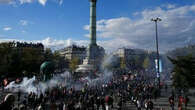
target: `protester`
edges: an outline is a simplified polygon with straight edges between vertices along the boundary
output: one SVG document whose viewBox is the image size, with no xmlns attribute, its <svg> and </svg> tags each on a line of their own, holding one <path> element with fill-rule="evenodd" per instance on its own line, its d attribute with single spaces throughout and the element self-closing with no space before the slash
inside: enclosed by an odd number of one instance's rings
<svg viewBox="0 0 195 110">
<path fill-rule="evenodd" d="M 188 96 L 185 96 L 184 102 L 185 106 L 185 108 L 186 110 L 189 102 L 189 100 Z"/>
<path fill-rule="evenodd" d="M 13 110 L 11 109 L 15 107 L 14 106 L 15 96 L 12 94 L 7 94 L 5 97 L 3 102 L 1 103 L 0 104 L 0 110 Z"/>
<path fill-rule="evenodd" d="M 79 89 L 75 89 L 75 87 L 71 85 L 69 86 L 64 86 L 58 85 L 57 87 L 49 88 L 45 91 L 39 93 L 31 92 L 24 96 L 24 92 L 23 94 L 22 91 L 17 93 L 19 104 L 23 104 L 25 108 L 25 109 L 30 110 L 49 110 L 47 109 L 54 110 L 98 110 L 101 108 L 104 110 L 106 110 L 106 108 L 110 108 L 112 109 L 114 108 L 114 104 L 115 102 L 118 106 L 118 110 L 120 110 L 125 109 L 126 103 L 132 102 L 137 108 L 139 110 L 141 110 L 144 106 L 144 102 L 147 102 L 146 106 L 147 110 L 153 110 L 154 106 L 152 99 L 157 98 L 157 87 L 151 82 L 141 75 L 134 76 L 132 80 L 132 78 L 125 75 L 125 79 L 123 75 L 112 75 L 114 76 L 110 79 L 112 80 L 99 82 L 94 86 L 90 86 L 88 83 L 84 83 L 82 87 Z M 169 100 L 172 109 L 173 107 L 174 109 L 174 99 L 172 99 L 173 101 Z M 0 109 L 0 110 L 4 110 L 5 109 Z M 10 103 L 9 106 L 11 105 Z"/>
<path fill-rule="evenodd" d="M 174 96 L 170 96 L 169 98 L 169 102 L 171 109 L 172 110 L 174 110 Z"/>
<path fill-rule="evenodd" d="M 139 99 L 137 101 L 137 110 L 141 110 L 141 103 Z"/>
<path fill-rule="evenodd" d="M 149 110 L 153 110 L 153 103 L 150 99 L 148 103 L 148 108 Z"/>
</svg>

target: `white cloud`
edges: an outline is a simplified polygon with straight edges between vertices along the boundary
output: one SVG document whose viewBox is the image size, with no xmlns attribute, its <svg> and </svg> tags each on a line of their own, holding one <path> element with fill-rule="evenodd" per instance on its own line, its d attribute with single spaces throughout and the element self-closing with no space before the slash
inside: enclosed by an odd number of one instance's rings
<svg viewBox="0 0 195 110">
<path fill-rule="evenodd" d="M 37 2 L 41 4 L 41 5 L 45 6 L 45 5 L 47 1 L 48 0 L 19 0 L 21 4 L 28 3 L 33 3 L 35 1 L 39 1 Z"/>
<path fill-rule="evenodd" d="M 9 31 L 13 29 L 10 27 L 4 27 L 3 30 L 5 31 Z"/>
<path fill-rule="evenodd" d="M 63 4 L 63 0 L 59 0 L 59 5 L 62 5 Z"/>
<path fill-rule="evenodd" d="M 48 0 L 38 0 L 38 2 L 44 6 L 45 6 L 45 5 L 47 1 Z"/>
<path fill-rule="evenodd" d="M 47 0 L 0 0 L 0 4 L 15 4 L 13 3 L 17 4 L 19 2 L 21 4 L 30 3 L 37 2 L 44 6 L 46 4 Z M 59 2 L 60 6 L 63 2 L 63 0 L 60 0 Z"/>
<path fill-rule="evenodd" d="M 26 33 L 26 31 L 24 30 L 20 31 L 23 33 Z"/>
<path fill-rule="evenodd" d="M 55 50 L 58 49 L 62 49 L 63 48 L 71 45 L 74 44 L 82 46 L 87 46 L 88 45 L 88 41 L 84 40 L 74 40 L 70 38 L 69 38 L 65 40 L 60 40 L 54 39 L 50 37 L 46 37 L 46 38 L 42 40 L 34 41 L 32 42 L 39 42 L 43 43 L 44 46 L 47 47 L 51 48 Z"/>
<path fill-rule="evenodd" d="M 29 3 L 31 3 L 35 0 L 19 0 L 20 2 L 20 4 Z"/>
<path fill-rule="evenodd" d="M 189 44 L 186 42 L 189 41 L 189 38 L 191 43 L 195 43 L 195 9 L 195 5 L 189 5 L 185 6 L 177 7 L 174 5 L 170 5 L 168 10 L 168 8 L 166 8 L 158 7 L 154 9 L 146 9 L 140 12 L 135 12 L 137 13 L 133 15 L 140 17 L 137 19 L 132 19 L 128 17 L 123 17 L 108 19 L 104 19 L 97 22 L 97 36 L 101 38 L 106 38 L 111 39 L 105 43 L 104 42 L 104 46 L 109 47 L 116 48 L 120 47 L 127 46 L 146 49 L 155 50 L 155 27 L 154 23 L 150 21 L 152 19 L 150 18 L 159 17 L 163 20 L 162 21 L 158 23 L 159 41 L 159 45 L 161 53 L 177 47 L 181 47 Z M 85 30 L 89 30 L 89 26 L 87 25 L 83 27 Z M 85 35 L 88 36 L 90 35 Z"/>
<path fill-rule="evenodd" d="M 59 40 L 53 39 L 50 37 L 48 37 L 38 42 L 44 43 L 43 44 L 47 47 L 56 48 L 60 47 L 64 47 L 65 44 L 66 46 L 66 41 L 64 40 Z"/>
<path fill-rule="evenodd" d="M 20 20 L 19 24 L 23 26 L 27 26 L 28 25 L 28 21 L 26 20 Z"/>
<path fill-rule="evenodd" d="M 0 0 L 0 4 L 12 4 L 14 1 L 15 0 Z"/>
<path fill-rule="evenodd" d="M 16 5 L 21 4 L 21 5 L 24 4 L 30 3 L 28 4 L 32 3 L 37 2 L 42 5 L 45 6 L 48 0 L 0 0 L 0 4 L 12 4 L 14 6 L 18 6 Z M 51 2 L 61 5 L 63 4 L 63 0 L 50 0 Z"/>
<path fill-rule="evenodd" d="M 167 7 L 169 9 L 175 8 L 177 6 L 173 4 L 168 4 Z"/>
<path fill-rule="evenodd" d="M 135 16 L 139 15 L 139 12 L 136 12 L 132 14 Z"/>
<path fill-rule="evenodd" d="M 136 48 L 136 44 L 135 44 L 132 42 L 128 40 L 118 38 L 116 39 L 109 40 L 103 41 L 99 41 L 97 42 L 98 44 L 99 45 L 103 47 L 104 47 L 105 50 L 109 53 L 114 51 L 121 47 L 123 47 Z"/>
</svg>

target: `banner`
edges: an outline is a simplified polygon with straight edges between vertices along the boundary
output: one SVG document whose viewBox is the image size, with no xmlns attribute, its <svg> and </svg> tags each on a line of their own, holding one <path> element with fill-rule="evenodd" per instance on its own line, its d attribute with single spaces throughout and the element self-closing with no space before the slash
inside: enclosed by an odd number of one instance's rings
<svg viewBox="0 0 195 110">
<path fill-rule="evenodd" d="M 163 60 L 159 59 L 159 72 L 161 73 L 162 71 L 162 61 Z M 155 60 L 155 67 L 157 72 L 158 68 L 158 61 L 157 63 L 158 60 L 156 58 Z"/>
</svg>

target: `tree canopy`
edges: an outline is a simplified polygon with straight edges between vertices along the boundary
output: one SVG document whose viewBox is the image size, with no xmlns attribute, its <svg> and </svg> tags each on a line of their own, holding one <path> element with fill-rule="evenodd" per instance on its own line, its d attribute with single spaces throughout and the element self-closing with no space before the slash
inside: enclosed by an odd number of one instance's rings
<svg viewBox="0 0 195 110">
<path fill-rule="evenodd" d="M 173 70 L 172 74 L 173 72 L 173 86 L 175 86 L 177 88 L 182 88 L 195 87 L 195 82 L 194 84 L 195 76 L 195 57 L 194 57 L 190 54 L 186 56 L 177 56 L 176 58 L 172 58 L 168 57 L 171 62 L 172 62 L 174 66 Z"/>
<path fill-rule="evenodd" d="M 27 75 L 38 74 L 40 71 L 40 65 L 45 61 L 51 61 L 55 63 L 56 64 L 55 67 L 60 67 L 61 62 L 63 62 L 64 61 L 60 55 L 59 57 L 59 53 L 55 52 L 53 52 L 48 48 L 46 49 L 45 50 L 43 45 L 39 43 L 32 43 L 22 42 L 24 43 L 18 42 L 3 42 L 5 43 L 0 43 L 0 58 L 1 56 L 0 65 L 0 74 L 2 78 L 2 76 L 13 77 L 19 77 L 25 75 L 25 76 Z"/>
</svg>

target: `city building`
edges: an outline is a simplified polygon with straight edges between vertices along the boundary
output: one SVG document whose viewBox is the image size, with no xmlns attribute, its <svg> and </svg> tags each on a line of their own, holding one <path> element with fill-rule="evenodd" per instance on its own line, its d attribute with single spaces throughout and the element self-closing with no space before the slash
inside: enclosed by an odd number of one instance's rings
<svg viewBox="0 0 195 110">
<path fill-rule="evenodd" d="M 119 57 L 121 66 L 123 66 L 123 67 L 131 69 L 134 68 L 135 65 L 142 65 L 142 62 L 135 62 L 139 60 L 139 61 L 143 61 L 145 57 L 145 56 L 147 53 L 145 50 L 141 49 L 124 48 L 123 48 L 119 48 L 116 52 L 112 53 L 116 56 Z"/>
<path fill-rule="evenodd" d="M 134 55 L 141 55 L 146 53 L 144 50 L 140 49 L 124 48 L 120 48 L 113 54 L 119 56 L 121 58 L 123 58 L 128 59 Z"/>
<path fill-rule="evenodd" d="M 79 59 L 79 63 L 81 64 L 83 60 L 86 56 L 86 47 L 82 46 L 73 45 L 69 46 L 59 51 L 60 55 L 64 57 L 66 59 L 64 60 L 69 60 L 70 61 L 75 58 L 78 58 Z"/>
</svg>

